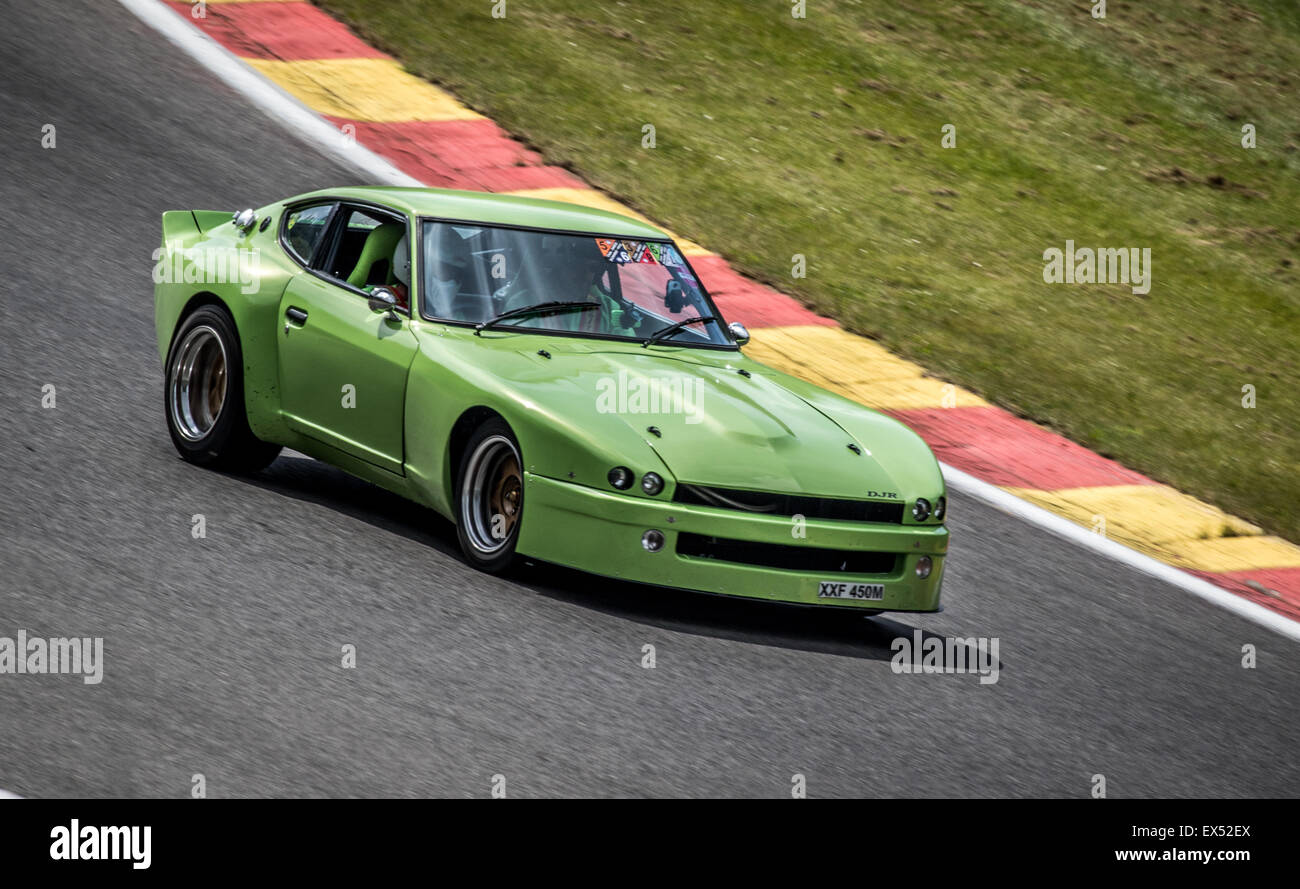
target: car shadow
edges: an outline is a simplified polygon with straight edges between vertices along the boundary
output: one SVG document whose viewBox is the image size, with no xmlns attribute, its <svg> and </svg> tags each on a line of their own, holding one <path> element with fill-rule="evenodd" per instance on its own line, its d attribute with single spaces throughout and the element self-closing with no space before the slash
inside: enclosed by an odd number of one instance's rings
<svg viewBox="0 0 1300 889">
<path fill-rule="evenodd" d="M 912 640 L 918 628 L 899 620 L 899 615 L 868 616 L 837 609 L 789 605 L 710 594 L 690 592 L 607 578 L 529 558 L 505 580 L 539 595 L 659 629 L 780 648 L 886 661 L 894 657 L 893 641 L 901 636 Z M 279 495 L 322 505 L 425 546 L 464 565 L 453 524 L 434 511 L 350 475 L 326 463 L 294 454 L 282 454 L 271 466 L 259 473 L 240 477 L 243 481 Z M 921 630 L 921 639 L 945 639 L 941 635 Z"/>
<path fill-rule="evenodd" d="M 255 474 L 233 476 L 240 480 L 276 494 L 327 507 L 381 529 L 429 547 L 443 554 L 460 560 L 460 554 L 454 525 L 432 510 L 356 477 L 326 463 L 294 453 L 282 453 L 269 467 Z"/>
</svg>

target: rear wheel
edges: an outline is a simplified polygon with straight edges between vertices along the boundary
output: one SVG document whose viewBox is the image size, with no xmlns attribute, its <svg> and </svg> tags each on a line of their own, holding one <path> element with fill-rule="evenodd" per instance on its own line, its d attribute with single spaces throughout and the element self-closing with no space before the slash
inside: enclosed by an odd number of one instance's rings
<svg viewBox="0 0 1300 889">
<path fill-rule="evenodd" d="M 197 465 L 232 471 L 257 471 L 275 460 L 281 447 L 256 439 L 249 427 L 244 402 L 242 352 L 231 316 L 220 307 L 207 304 L 185 318 L 174 336 L 165 367 L 165 404 L 168 426 L 174 445 L 182 458 Z"/>
<path fill-rule="evenodd" d="M 462 550 L 470 564 L 482 571 L 495 574 L 508 570 L 516 561 L 515 548 L 522 520 L 524 489 L 520 448 L 508 425 L 497 417 L 481 424 L 471 436 L 464 450 L 458 474 L 457 497 L 458 537 Z"/>
</svg>

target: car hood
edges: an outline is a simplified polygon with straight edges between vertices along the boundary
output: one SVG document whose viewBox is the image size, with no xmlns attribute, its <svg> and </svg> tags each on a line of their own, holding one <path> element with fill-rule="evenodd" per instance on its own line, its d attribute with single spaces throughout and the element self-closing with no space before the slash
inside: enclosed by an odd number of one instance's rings
<svg viewBox="0 0 1300 889">
<path fill-rule="evenodd" d="M 917 457 L 915 436 L 892 420 L 848 402 L 844 403 L 859 410 L 852 434 L 826 410 L 815 406 L 783 382 L 783 375 L 733 353 L 683 349 L 669 354 L 659 350 L 593 349 L 564 378 L 568 386 L 578 389 L 600 414 L 612 414 L 635 431 L 654 449 L 679 482 L 730 488 L 848 498 L 906 499 L 909 485 L 905 454 L 899 454 L 899 430 L 906 434 L 911 460 Z M 921 456 L 934 464 L 926 451 Z"/>
</svg>

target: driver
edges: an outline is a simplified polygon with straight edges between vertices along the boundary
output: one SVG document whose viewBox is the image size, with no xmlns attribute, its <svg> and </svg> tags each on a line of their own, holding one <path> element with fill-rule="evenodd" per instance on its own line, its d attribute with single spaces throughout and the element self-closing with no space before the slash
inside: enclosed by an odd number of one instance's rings
<svg viewBox="0 0 1300 889">
<path fill-rule="evenodd" d="M 488 316 L 486 307 L 480 307 L 478 313 L 481 317 L 461 317 L 456 310 L 455 302 L 470 277 L 470 254 L 462 239 L 455 235 L 449 228 L 445 226 L 433 250 L 426 253 L 428 264 L 428 292 L 425 297 L 428 310 L 434 317 L 459 320 L 484 320 Z"/>
<path fill-rule="evenodd" d="M 564 248 L 547 251 L 547 261 L 534 267 L 533 279 L 541 285 L 514 294 L 505 308 L 507 310 L 541 301 L 590 301 L 601 306 L 599 310 L 578 311 L 543 317 L 536 323 L 549 329 L 593 332 L 635 336 L 635 319 L 601 283 L 607 271 L 616 275 L 615 267 L 600 252 L 594 241 L 565 236 L 557 239 Z M 545 294 L 545 298 L 538 298 L 538 294 Z"/>
</svg>

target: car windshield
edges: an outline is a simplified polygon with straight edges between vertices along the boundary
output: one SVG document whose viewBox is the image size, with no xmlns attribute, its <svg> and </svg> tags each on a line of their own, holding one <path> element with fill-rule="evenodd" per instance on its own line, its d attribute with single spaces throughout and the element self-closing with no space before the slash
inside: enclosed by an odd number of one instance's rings
<svg viewBox="0 0 1300 889">
<path fill-rule="evenodd" d="M 573 306 L 535 314 L 523 313 L 497 323 L 497 329 L 513 328 L 644 340 L 672 324 L 692 318 L 717 314 L 678 250 L 671 243 L 426 221 L 422 228 L 423 313 L 436 319 L 481 324 L 509 312 L 544 303 L 589 303 L 594 307 Z M 731 345 L 730 339 L 721 319 L 685 325 L 662 341 L 672 345 Z"/>
</svg>

